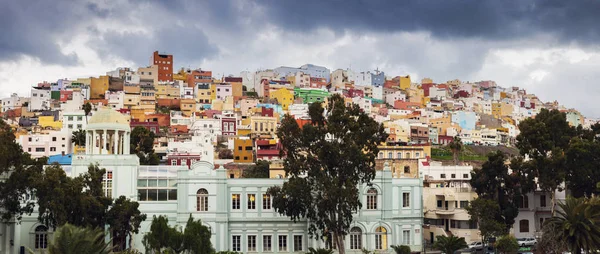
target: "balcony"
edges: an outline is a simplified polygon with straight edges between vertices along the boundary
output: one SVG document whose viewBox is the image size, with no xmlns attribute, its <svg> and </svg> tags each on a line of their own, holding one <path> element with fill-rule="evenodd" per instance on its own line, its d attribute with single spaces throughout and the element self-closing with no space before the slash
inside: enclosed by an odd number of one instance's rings
<svg viewBox="0 0 600 254">
<path fill-rule="evenodd" d="M 448 209 L 439 208 L 435 210 L 435 213 L 438 215 L 452 215 L 456 214 L 458 209 L 453 208 L 449 209 Z"/>
<path fill-rule="evenodd" d="M 551 212 L 551 208 L 550 206 L 542 207 L 538 207 L 540 206 L 536 207 L 535 206 L 535 211 L 538 212 Z"/>
</svg>

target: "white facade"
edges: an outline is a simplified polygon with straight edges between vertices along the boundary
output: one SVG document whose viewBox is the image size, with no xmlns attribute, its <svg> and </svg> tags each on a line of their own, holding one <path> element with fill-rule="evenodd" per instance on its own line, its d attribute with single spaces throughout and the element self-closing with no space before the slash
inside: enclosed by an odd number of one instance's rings
<svg viewBox="0 0 600 254">
<path fill-rule="evenodd" d="M 406 94 L 401 91 L 396 91 L 396 92 L 386 95 L 385 98 L 386 103 L 387 103 L 393 106 L 395 101 L 399 101 L 398 100 L 402 101 L 406 101 Z"/>
<path fill-rule="evenodd" d="M 167 153 L 181 153 L 198 154 L 201 156 L 201 160 L 211 163 L 215 162 L 214 161 L 214 155 L 213 136 L 208 134 L 203 134 L 205 135 L 192 136 L 191 140 L 183 141 L 172 141 L 168 142 Z"/>
<path fill-rule="evenodd" d="M 31 89 L 31 96 L 29 106 L 29 110 L 32 111 L 49 110 L 50 108 L 51 92 L 49 89 L 39 89 L 35 87 Z"/>
<path fill-rule="evenodd" d="M 290 115 L 295 116 L 293 117 L 297 119 L 310 117 L 309 116 L 308 113 L 309 105 L 307 104 L 292 104 L 288 106 L 288 111 Z"/>
<path fill-rule="evenodd" d="M 125 93 L 122 91 L 110 92 L 112 91 L 107 91 L 105 92 L 105 96 L 104 98 L 108 100 L 108 106 L 111 108 L 116 110 L 124 108 L 124 101 Z"/>
<path fill-rule="evenodd" d="M 19 97 L 16 93 L 12 93 L 10 97 L 4 98 L 0 100 L 0 106 L 1 112 L 5 112 L 22 106 L 22 103 L 26 101 L 24 97 Z"/>
</svg>

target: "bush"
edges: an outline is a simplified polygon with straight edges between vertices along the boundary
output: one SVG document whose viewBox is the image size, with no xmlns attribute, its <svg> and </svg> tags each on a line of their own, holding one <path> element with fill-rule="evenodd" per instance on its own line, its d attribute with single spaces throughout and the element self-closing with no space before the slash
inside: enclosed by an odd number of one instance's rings
<svg viewBox="0 0 600 254">
<path fill-rule="evenodd" d="M 396 254 L 410 254 L 411 252 L 411 250 L 409 246 L 403 245 L 392 245 L 391 247 L 393 248 Z"/>
<path fill-rule="evenodd" d="M 307 253 L 308 254 L 332 254 L 334 253 L 333 250 L 328 249 L 324 249 L 320 248 L 316 249 L 311 247 Z"/>
<path fill-rule="evenodd" d="M 497 240 L 497 241 L 495 246 L 499 253 L 509 254 L 516 253 L 519 249 L 519 245 L 515 237 L 510 235 L 506 235 L 501 237 Z"/>
</svg>

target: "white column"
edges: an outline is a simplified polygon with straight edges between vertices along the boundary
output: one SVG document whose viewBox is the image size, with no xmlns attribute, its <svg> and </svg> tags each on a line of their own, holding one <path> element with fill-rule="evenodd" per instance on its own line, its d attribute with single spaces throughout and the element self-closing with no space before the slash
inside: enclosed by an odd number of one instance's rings
<svg viewBox="0 0 600 254">
<path fill-rule="evenodd" d="M 102 140 L 100 148 L 101 150 L 100 149 L 100 154 L 102 154 L 102 149 L 105 148 L 105 149 L 108 154 L 108 147 L 106 146 L 107 140 L 107 130 L 105 129 L 104 128 L 102 136 Z"/>
<path fill-rule="evenodd" d="M 92 142 L 91 154 L 98 154 L 97 150 L 96 152 L 96 147 L 98 142 L 97 139 L 98 139 L 98 135 L 97 130 L 92 130 Z"/>
<path fill-rule="evenodd" d="M 113 135 L 114 143 L 113 154 L 120 154 L 119 151 L 120 150 L 119 147 L 119 137 L 118 132 L 116 129 L 115 132 Z"/>
<path fill-rule="evenodd" d="M 123 143 L 124 150 L 124 154 L 130 154 L 130 149 L 129 138 L 130 132 L 126 131 L 124 134 Z"/>
</svg>

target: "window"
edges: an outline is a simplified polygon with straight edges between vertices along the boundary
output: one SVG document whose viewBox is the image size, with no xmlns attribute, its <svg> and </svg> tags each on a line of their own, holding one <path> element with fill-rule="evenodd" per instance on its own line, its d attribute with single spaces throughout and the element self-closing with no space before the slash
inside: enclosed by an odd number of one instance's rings
<svg viewBox="0 0 600 254">
<path fill-rule="evenodd" d="M 456 178 L 456 174 L 451 174 L 451 178 L 454 178 L 452 179 Z"/>
<path fill-rule="evenodd" d="M 28 140 L 30 143 L 32 141 L 32 137 L 29 137 Z"/>
<path fill-rule="evenodd" d="M 389 159 L 393 159 L 393 153 L 392 152 L 388 152 L 388 157 Z"/>
<path fill-rule="evenodd" d="M 56 147 L 50 147 L 50 151 L 56 151 Z"/>
<path fill-rule="evenodd" d="M 419 158 L 420 157 L 420 153 L 418 152 L 415 153 L 416 158 Z"/>
<path fill-rule="evenodd" d="M 73 116 L 68 116 L 68 121 L 73 121 Z"/>
<path fill-rule="evenodd" d="M 406 192 L 404 192 L 403 195 L 403 207 L 405 208 L 410 206 L 410 193 Z"/>
<path fill-rule="evenodd" d="M 518 198 L 518 203 L 517 201 L 518 208 L 522 209 L 526 209 L 529 208 L 528 205 L 528 196 L 524 195 L 523 195 L 519 197 Z"/>
<path fill-rule="evenodd" d="M 401 159 L 402 157 L 402 156 L 401 152 L 398 152 L 397 155 L 397 159 Z"/>
<path fill-rule="evenodd" d="M 302 240 L 303 236 L 301 235 L 294 235 L 294 251 L 297 252 L 302 251 L 303 249 Z"/>
<path fill-rule="evenodd" d="M 546 195 L 541 195 L 540 198 L 540 207 L 546 207 Z"/>
<path fill-rule="evenodd" d="M 411 155 L 410 157 L 410 153 L 406 153 L 406 156 L 404 156 L 408 159 L 410 159 Z"/>
<path fill-rule="evenodd" d="M 372 210 L 378 209 L 377 208 L 377 190 L 374 188 L 370 188 L 367 192 L 367 209 Z"/>
<path fill-rule="evenodd" d="M 375 249 L 379 250 L 383 250 L 387 249 L 387 230 L 383 227 L 379 227 L 376 229 L 375 236 Z"/>
<path fill-rule="evenodd" d="M 232 209 L 236 210 L 240 209 L 240 198 L 241 200 L 240 194 L 232 194 Z"/>
<path fill-rule="evenodd" d="M 437 200 L 437 208 L 442 208 L 443 206 L 443 201 L 441 200 Z"/>
<path fill-rule="evenodd" d="M 187 159 L 182 159 L 181 161 L 181 165 L 185 166 L 189 165 L 187 163 Z"/>
<path fill-rule="evenodd" d="M 264 211 L 265 210 L 267 210 L 271 209 L 271 198 L 269 194 L 263 194 L 263 199 L 262 203 Z"/>
<path fill-rule="evenodd" d="M 241 251 L 241 236 L 237 235 L 233 235 L 232 238 L 232 250 L 235 251 Z"/>
<path fill-rule="evenodd" d="M 177 201 L 177 185 L 176 174 L 172 175 L 166 175 L 146 176 L 143 178 L 138 179 L 138 193 L 139 201 Z"/>
<path fill-rule="evenodd" d="M 45 152 L 45 148 L 38 148 L 40 147 L 36 148 L 36 152 Z"/>
<path fill-rule="evenodd" d="M 255 194 L 248 194 L 247 197 L 248 198 L 247 203 L 247 209 L 252 210 L 256 209 L 255 202 L 256 204 L 256 200 Z"/>
<path fill-rule="evenodd" d="M 469 178 L 469 174 L 463 174 L 463 178 L 468 179 Z"/>
<path fill-rule="evenodd" d="M 287 251 L 287 236 L 285 235 L 279 235 L 278 237 L 278 241 L 279 251 Z"/>
<path fill-rule="evenodd" d="M 102 184 L 105 197 L 112 198 L 113 176 L 113 172 L 111 171 L 106 171 L 106 172 L 103 176 L 103 180 Z"/>
<path fill-rule="evenodd" d="M 272 249 L 272 236 L 270 235 L 263 235 L 263 252 L 270 252 Z"/>
<path fill-rule="evenodd" d="M 357 250 L 363 249 L 362 248 L 362 231 L 360 228 L 356 227 L 355 227 L 351 229 L 350 234 L 350 249 Z"/>
<path fill-rule="evenodd" d="M 48 244 L 48 229 L 45 225 L 40 225 L 35 228 L 35 249 L 46 249 Z"/>
<path fill-rule="evenodd" d="M 82 121 L 83 117 L 81 116 L 77 116 L 77 121 Z"/>
<path fill-rule="evenodd" d="M 256 235 L 248 235 L 247 238 L 247 251 L 252 251 L 252 252 L 256 251 Z"/>
<path fill-rule="evenodd" d="M 206 189 L 202 188 L 197 191 L 197 211 L 208 211 L 208 192 Z"/>
<path fill-rule="evenodd" d="M 52 141 L 54 142 L 58 140 L 57 139 L 56 137 L 52 137 Z"/>
<path fill-rule="evenodd" d="M 410 172 L 410 166 L 404 166 L 404 172 L 405 174 L 409 174 Z"/>
<path fill-rule="evenodd" d="M 171 161 L 171 165 L 174 166 L 178 165 L 177 164 L 177 160 L 176 159 L 172 159 Z"/>
<path fill-rule="evenodd" d="M 520 220 L 519 223 L 519 232 L 524 233 L 528 233 L 529 231 L 529 221 L 524 219 L 525 220 Z"/>
<path fill-rule="evenodd" d="M 402 239 L 403 245 L 410 245 L 410 230 L 403 230 Z"/>
<path fill-rule="evenodd" d="M 464 208 L 468 207 L 469 203 L 469 201 L 460 201 L 460 208 Z"/>
<path fill-rule="evenodd" d="M 82 124 L 77 124 L 77 129 L 82 129 Z"/>
<path fill-rule="evenodd" d="M 446 174 L 442 174 L 441 173 L 440 178 L 446 178 Z"/>
<path fill-rule="evenodd" d="M 378 155 L 378 156 L 381 160 L 383 157 L 383 152 L 380 152 Z"/>
</svg>

